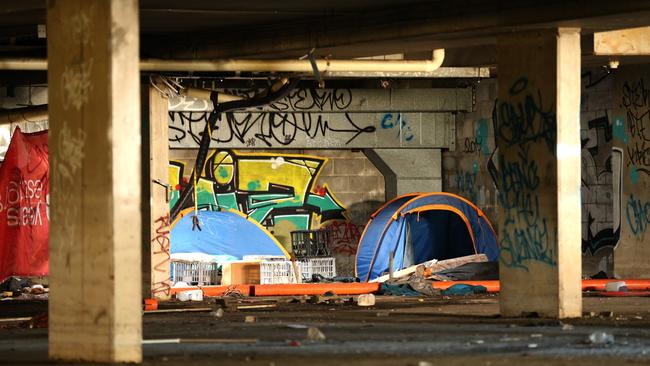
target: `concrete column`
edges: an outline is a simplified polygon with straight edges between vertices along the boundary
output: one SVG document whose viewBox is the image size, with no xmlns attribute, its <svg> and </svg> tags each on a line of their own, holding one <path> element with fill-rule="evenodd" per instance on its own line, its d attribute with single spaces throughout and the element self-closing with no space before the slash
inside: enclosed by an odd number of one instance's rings
<svg viewBox="0 0 650 366">
<path fill-rule="evenodd" d="M 363 152 L 379 170 L 384 175 L 386 198 L 388 200 L 400 195 L 413 192 L 434 192 L 442 190 L 442 182 L 441 167 L 442 165 L 440 149 L 367 149 Z"/>
<path fill-rule="evenodd" d="M 505 316 L 520 316 L 524 313 L 536 313 L 544 317 L 580 317 L 582 308 L 581 291 L 581 265 L 580 126 L 579 115 L 580 93 L 580 29 L 562 29 L 533 31 L 501 37 L 498 42 L 498 99 L 496 107 L 496 143 L 499 150 L 498 177 L 498 234 L 500 245 L 501 314 Z"/>
<path fill-rule="evenodd" d="M 149 181 L 151 198 L 150 203 L 151 246 L 150 250 L 151 256 L 151 296 L 161 300 L 166 300 L 170 298 L 170 236 L 169 232 L 170 216 L 170 206 L 168 197 L 169 187 L 163 186 L 168 184 L 169 149 L 168 132 L 168 98 L 159 91 L 165 90 L 165 86 L 158 80 L 154 80 L 159 89 L 150 86 L 149 91 L 149 157 L 150 177 Z"/>
<path fill-rule="evenodd" d="M 48 1 L 48 81 L 49 87 L 51 194 L 49 334 L 49 354 L 52 359 L 112 362 L 141 362 L 141 295 L 140 136 L 140 114 L 138 0 L 95 1 L 77 0 Z"/>
</svg>

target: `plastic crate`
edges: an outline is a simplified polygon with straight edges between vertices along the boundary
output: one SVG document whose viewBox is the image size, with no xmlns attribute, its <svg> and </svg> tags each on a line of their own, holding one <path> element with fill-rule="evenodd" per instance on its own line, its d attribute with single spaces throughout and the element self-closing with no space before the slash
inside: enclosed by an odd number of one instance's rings
<svg viewBox="0 0 650 366">
<path fill-rule="evenodd" d="M 302 278 L 303 282 L 312 281 L 312 275 L 317 274 L 321 275 L 326 278 L 332 278 L 336 276 L 336 270 L 335 259 L 332 257 L 326 257 L 322 258 L 310 258 L 300 259 L 298 262 L 300 266 Z"/>
<path fill-rule="evenodd" d="M 172 284 L 179 282 L 185 282 L 189 284 L 206 285 L 216 284 L 218 272 L 218 263 L 178 261 L 171 261 L 171 280 Z"/>
<path fill-rule="evenodd" d="M 283 255 L 244 255 L 242 259 L 244 261 L 276 261 L 281 260 L 279 261 L 284 261 L 288 258 L 287 257 Z"/>
<path fill-rule="evenodd" d="M 330 234 L 327 229 L 323 229 L 319 230 L 305 230 L 293 231 L 291 232 L 292 246 L 292 252 L 297 258 L 325 257 L 330 255 L 328 245 Z"/>
<path fill-rule="evenodd" d="M 283 284 L 296 283 L 296 280 L 293 267 L 291 261 L 285 261 L 274 260 L 270 261 L 264 261 L 260 262 L 260 284 Z M 299 272 L 300 270 L 300 263 L 296 262 Z"/>
</svg>

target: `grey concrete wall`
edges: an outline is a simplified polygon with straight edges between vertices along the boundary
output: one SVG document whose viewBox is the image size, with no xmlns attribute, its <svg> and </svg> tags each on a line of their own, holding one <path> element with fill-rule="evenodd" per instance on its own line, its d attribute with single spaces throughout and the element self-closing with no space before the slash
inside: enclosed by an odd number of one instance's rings
<svg viewBox="0 0 650 366">
<path fill-rule="evenodd" d="M 413 192 L 434 192 L 442 190 L 441 151 L 437 149 L 368 149 L 363 151 L 370 160 L 382 173 L 385 179 L 386 191 L 386 199 L 389 200 L 397 196 Z"/>
<path fill-rule="evenodd" d="M 389 148 L 454 148 L 453 112 L 471 110 L 472 92 L 469 88 L 430 89 L 296 89 L 283 99 L 269 106 L 222 114 L 213 133 L 212 147 L 260 149 L 269 148 Z M 190 148 L 197 147 L 208 116 L 207 112 L 213 109 L 210 101 L 180 97 L 170 99 L 170 148 Z"/>
<path fill-rule="evenodd" d="M 498 166 L 496 161 L 494 132 L 492 116 L 495 101 L 497 97 L 497 86 L 496 79 L 488 79 L 478 84 L 476 90 L 476 103 L 474 111 L 467 113 L 458 113 L 456 120 L 456 151 L 446 151 L 442 152 L 443 190 L 457 194 L 466 198 L 478 205 L 486 213 L 492 224 L 496 226 L 497 191 L 490 172 L 490 166 Z"/>
</svg>

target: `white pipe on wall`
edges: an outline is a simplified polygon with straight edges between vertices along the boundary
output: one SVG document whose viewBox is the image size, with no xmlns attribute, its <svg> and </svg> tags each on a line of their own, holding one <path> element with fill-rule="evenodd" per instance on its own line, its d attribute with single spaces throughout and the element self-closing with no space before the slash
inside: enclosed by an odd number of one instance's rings
<svg viewBox="0 0 650 366">
<path fill-rule="evenodd" d="M 182 72 L 186 71 L 205 72 L 283 72 L 312 73 L 312 67 L 309 59 L 299 60 L 293 59 L 271 60 L 237 59 L 209 60 L 178 60 L 144 59 L 140 62 L 140 71 L 155 71 Z M 334 72 L 433 72 L 441 66 L 445 55 L 444 49 L 437 49 L 433 51 L 431 60 L 336 60 L 316 60 L 318 68 L 321 73 Z M 0 59 L 0 70 L 47 70 L 47 60 L 41 59 Z"/>
</svg>

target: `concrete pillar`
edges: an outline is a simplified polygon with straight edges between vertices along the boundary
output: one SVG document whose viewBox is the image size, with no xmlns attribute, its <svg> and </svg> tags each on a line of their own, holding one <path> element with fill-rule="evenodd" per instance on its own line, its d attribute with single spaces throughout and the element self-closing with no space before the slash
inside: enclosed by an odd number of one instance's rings
<svg viewBox="0 0 650 366">
<path fill-rule="evenodd" d="M 51 173 L 50 198 L 50 251 L 49 354 L 52 359 L 110 362 L 141 362 L 141 295 L 140 136 L 140 114 L 138 0 L 95 1 L 77 0 L 48 1 L 48 67 L 50 134 L 49 148 Z"/>
<path fill-rule="evenodd" d="M 379 170 L 384 175 L 386 198 L 388 200 L 400 195 L 413 192 L 434 192 L 442 190 L 442 179 L 441 170 L 442 162 L 440 149 L 367 149 L 363 152 Z"/>
<path fill-rule="evenodd" d="M 170 236 L 169 232 L 170 216 L 169 192 L 168 179 L 169 153 L 168 128 L 168 98 L 159 91 L 167 88 L 158 80 L 154 80 L 158 88 L 149 87 L 149 160 L 150 175 L 149 179 L 150 189 L 150 208 L 151 242 L 150 255 L 151 275 L 150 292 L 152 297 L 162 300 L 168 300 L 171 294 L 170 273 Z"/>
<path fill-rule="evenodd" d="M 496 143 L 499 150 L 498 177 L 498 235 L 500 246 L 501 314 L 505 316 L 520 316 L 524 313 L 536 313 L 541 316 L 559 318 L 581 316 L 581 257 L 580 126 L 579 115 L 580 93 L 580 30 L 562 28 L 553 30 L 533 31 L 505 36 L 498 39 L 498 99 L 495 112 L 496 124 Z"/>
</svg>

